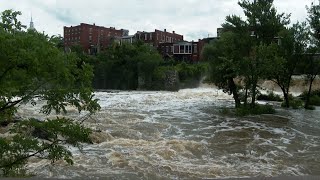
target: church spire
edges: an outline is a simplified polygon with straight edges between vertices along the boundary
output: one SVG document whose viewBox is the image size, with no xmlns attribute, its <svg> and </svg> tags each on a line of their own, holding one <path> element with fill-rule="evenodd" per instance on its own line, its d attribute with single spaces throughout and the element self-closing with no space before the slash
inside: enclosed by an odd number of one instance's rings
<svg viewBox="0 0 320 180">
<path fill-rule="evenodd" d="M 31 19 L 30 23 L 29 30 L 35 30 L 33 20 L 32 13 L 31 15 Z"/>
</svg>

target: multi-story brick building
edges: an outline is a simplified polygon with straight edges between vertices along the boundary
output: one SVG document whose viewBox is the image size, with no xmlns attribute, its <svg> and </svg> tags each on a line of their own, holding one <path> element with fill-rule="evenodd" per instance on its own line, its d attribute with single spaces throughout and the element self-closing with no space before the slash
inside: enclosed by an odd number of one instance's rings
<svg viewBox="0 0 320 180">
<path fill-rule="evenodd" d="M 152 32 L 139 31 L 135 34 L 129 36 L 129 31 L 122 29 L 118 30 L 113 27 L 108 28 L 104 27 L 82 23 L 79 26 L 64 27 L 64 44 L 67 51 L 70 47 L 77 44 L 83 48 L 83 51 L 89 54 L 95 54 L 104 49 L 108 47 L 112 42 L 116 42 L 120 44 L 127 43 L 132 43 L 136 41 L 141 41 L 152 46 L 158 50 L 159 52 L 165 59 L 172 58 L 176 60 L 191 62 L 196 62 L 200 61 L 201 57 L 201 53 L 204 46 L 208 43 L 212 41 L 217 39 L 217 38 L 207 38 L 201 39 L 197 42 L 189 42 L 182 40 L 184 39 L 183 35 L 175 33 L 175 31 L 169 32 L 165 29 L 162 31 L 156 29 Z M 218 38 L 222 32 L 223 29 L 219 28 L 218 31 Z"/>
<path fill-rule="evenodd" d="M 158 50 L 160 53 L 164 58 L 165 59 L 173 59 L 181 61 L 191 62 L 195 62 L 199 61 L 200 53 L 198 45 L 198 42 L 194 42 L 180 41 L 179 42 L 171 43 L 160 43 L 158 49 Z"/>
<path fill-rule="evenodd" d="M 128 36 L 129 32 L 130 31 L 122 29 L 118 30 L 113 27 L 108 28 L 101 26 L 96 26 L 94 23 L 93 25 L 82 23 L 80 24 L 81 25 L 68 27 L 64 26 L 64 44 L 66 49 L 68 49 L 73 45 L 79 44 L 83 49 L 85 53 L 86 52 L 90 54 L 94 54 L 105 48 L 109 46 L 112 41 L 118 37 L 127 36 Z"/>
<path fill-rule="evenodd" d="M 149 44 L 154 47 L 157 48 L 159 47 L 159 44 L 164 43 L 174 43 L 179 41 L 183 41 L 183 35 L 177 34 L 176 35 L 175 31 L 171 32 L 169 32 L 165 29 L 162 31 L 155 29 L 155 31 L 153 32 L 142 32 L 138 31 L 135 35 L 135 39 L 143 41 L 145 43 Z"/>
<path fill-rule="evenodd" d="M 158 49 L 159 53 L 165 58 L 163 59 L 168 59 L 172 58 L 176 60 L 190 62 L 198 62 L 201 60 L 201 56 L 202 50 L 206 44 L 210 43 L 218 39 L 215 37 L 211 37 L 209 38 L 199 39 L 198 42 L 190 41 L 192 42 L 185 41 L 181 41 L 173 43 L 160 43 Z"/>
</svg>

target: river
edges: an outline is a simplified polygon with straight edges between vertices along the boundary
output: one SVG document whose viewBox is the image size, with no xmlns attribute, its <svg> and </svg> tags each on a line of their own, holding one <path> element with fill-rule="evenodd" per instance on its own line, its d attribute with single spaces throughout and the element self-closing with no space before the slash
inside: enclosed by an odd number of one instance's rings
<svg viewBox="0 0 320 180">
<path fill-rule="evenodd" d="M 67 178 L 79 177 L 83 179 L 89 178 L 136 179 L 186 179 L 227 178 L 242 177 L 320 175 L 320 111 L 318 107 L 315 111 L 297 110 L 284 110 L 277 107 L 277 114 L 284 117 L 272 116 L 258 116 L 239 118 L 225 116 L 220 113 L 222 107 L 233 107 L 233 102 L 231 97 L 212 87 L 201 87 L 203 88 L 181 90 L 177 92 L 143 92 L 137 91 L 99 92 L 95 93 L 102 108 L 102 110 L 85 122 L 87 126 L 102 132 L 94 135 L 94 139 L 99 143 L 88 145 L 84 145 L 83 152 L 70 147 L 74 155 L 74 166 L 68 166 L 61 162 L 51 166 L 46 160 L 31 160 L 28 166 L 30 172 L 40 177 Z M 19 110 L 20 115 L 28 117 L 48 118 L 38 114 L 39 106 L 26 105 Z M 74 109 L 70 109 L 70 117 L 79 118 L 86 113 L 77 114 Z"/>
</svg>

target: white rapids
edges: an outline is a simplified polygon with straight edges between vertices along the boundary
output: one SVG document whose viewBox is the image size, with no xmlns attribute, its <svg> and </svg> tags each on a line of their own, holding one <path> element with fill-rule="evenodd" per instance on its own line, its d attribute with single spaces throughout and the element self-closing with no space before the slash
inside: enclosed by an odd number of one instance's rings
<svg viewBox="0 0 320 180">
<path fill-rule="evenodd" d="M 100 131 L 92 135 L 95 144 L 84 145 L 83 153 L 74 148 L 70 148 L 74 154 L 74 166 L 68 166 L 61 162 L 51 166 L 46 160 L 31 159 L 28 167 L 31 173 L 41 177 L 66 178 L 78 177 L 83 178 L 143 179 L 191 179 L 236 177 L 298 175 L 320 175 L 320 110 L 313 111 L 295 110 L 279 110 L 278 114 L 289 118 L 289 122 L 278 121 L 276 116 L 259 116 L 243 118 L 231 118 L 220 114 L 221 108 L 234 106 L 232 97 L 212 87 L 181 90 L 177 92 L 155 92 L 133 91 L 101 92 L 94 93 L 103 109 L 86 122 L 86 126 Z M 54 113 L 47 118 L 38 113 L 40 106 L 25 105 L 20 108 L 19 112 L 22 117 L 36 117 L 40 119 L 55 117 Z M 75 109 L 70 108 L 68 116 L 78 119 L 86 113 L 77 114 Z"/>
</svg>

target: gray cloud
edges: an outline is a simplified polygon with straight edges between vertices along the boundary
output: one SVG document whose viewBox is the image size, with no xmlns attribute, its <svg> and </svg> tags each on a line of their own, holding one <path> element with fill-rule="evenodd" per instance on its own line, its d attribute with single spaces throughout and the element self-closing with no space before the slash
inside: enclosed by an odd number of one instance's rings
<svg viewBox="0 0 320 180">
<path fill-rule="evenodd" d="M 243 15 L 241 8 L 237 4 L 238 0 L 162 0 L 160 1 L 152 0 L 79 0 L 75 1 L 67 0 L 2 0 L 0 11 L 11 8 L 24 12 L 21 19 L 24 24 L 28 24 L 30 19 L 30 13 L 32 12 L 36 28 L 40 31 L 44 31 L 50 35 L 63 33 L 63 26 L 77 25 L 82 22 L 89 23 L 95 23 L 103 26 L 129 29 L 131 34 L 137 31 L 152 31 L 155 29 L 162 29 L 166 28 L 169 31 L 174 31 L 184 35 L 187 40 L 196 40 L 200 38 L 207 37 L 209 33 L 212 37 L 216 35 L 216 30 L 224 21 L 226 16 L 230 14 Z M 310 4 L 315 0 L 275 0 L 275 4 L 279 12 L 292 13 L 292 22 L 303 21 L 306 17 L 306 13 L 305 6 Z"/>
</svg>

